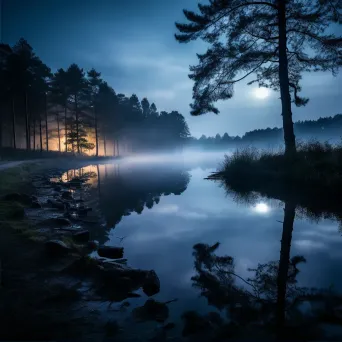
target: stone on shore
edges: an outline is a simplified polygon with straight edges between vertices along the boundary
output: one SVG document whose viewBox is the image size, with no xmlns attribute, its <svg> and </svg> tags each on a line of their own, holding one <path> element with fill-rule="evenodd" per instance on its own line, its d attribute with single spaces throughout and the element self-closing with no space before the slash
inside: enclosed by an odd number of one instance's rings
<svg viewBox="0 0 342 342">
<path fill-rule="evenodd" d="M 122 247 L 121 247 L 102 246 L 98 248 L 98 255 L 105 258 L 114 259 L 121 259 L 123 256 L 124 252 L 124 248 Z"/>
</svg>

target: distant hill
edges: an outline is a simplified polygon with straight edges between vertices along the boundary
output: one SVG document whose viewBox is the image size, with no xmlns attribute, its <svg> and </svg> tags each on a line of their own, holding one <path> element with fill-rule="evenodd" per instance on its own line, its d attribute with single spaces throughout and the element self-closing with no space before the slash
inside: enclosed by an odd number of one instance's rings
<svg viewBox="0 0 342 342">
<path fill-rule="evenodd" d="M 214 137 L 207 137 L 203 135 L 200 139 L 190 138 L 189 142 L 189 146 L 194 147 L 199 147 L 207 149 L 215 149 L 239 146 L 252 145 L 267 147 L 277 146 L 283 143 L 283 128 L 274 127 L 274 128 L 259 129 L 247 132 L 242 137 L 238 136 L 230 136 L 226 132 L 222 137 L 218 134 Z M 337 114 L 336 116 L 320 118 L 317 120 L 311 120 L 299 121 L 294 124 L 294 129 L 297 140 L 312 140 L 327 141 L 334 143 L 341 141 L 342 135 L 342 114 Z"/>
</svg>

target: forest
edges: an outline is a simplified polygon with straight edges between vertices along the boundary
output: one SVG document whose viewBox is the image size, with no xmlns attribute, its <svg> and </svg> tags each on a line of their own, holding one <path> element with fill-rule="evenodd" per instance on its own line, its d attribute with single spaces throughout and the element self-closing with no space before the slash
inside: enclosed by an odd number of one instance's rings
<svg viewBox="0 0 342 342">
<path fill-rule="evenodd" d="M 146 151 L 154 151 L 166 148 L 177 150 L 190 135 L 188 126 L 182 114 L 177 111 L 158 111 L 157 107 L 146 98 L 139 100 L 136 94 L 129 96 L 117 92 L 101 77 L 101 73 L 94 69 L 86 71 L 74 63 L 67 68 L 53 71 L 36 55 L 32 47 L 25 39 L 21 38 L 13 47 L 0 43 L 0 151 L 10 150 L 13 154 L 15 150 L 36 151 L 56 151 L 73 155 L 118 156 Z"/>
<path fill-rule="evenodd" d="M 193 138 L 189 138 L 189 146 L 204 149 L 221 149 L 241 147 L 252 145 L 260 147 L 276 147 L 282 145 L 283 139 L 283 129 L 278 127 L 270 128 L 269 127 L 264 129 L 258 129 L 247 132 L 242 136 L 230 136 L 227 132 L 222 135 L 218 134 L 214 137 L 202 135 L 199 139 Z M 330 143 L 341 142 L 342 122 L 342 114 L 338 114 L 332 117 L 323 117 L 316 120 L 311 120 L 299 121 L 294 123 L 294 131 L 298 140 L 307 141 L 316 140 L 322 142 L 329 141 Z"/>
</svg>

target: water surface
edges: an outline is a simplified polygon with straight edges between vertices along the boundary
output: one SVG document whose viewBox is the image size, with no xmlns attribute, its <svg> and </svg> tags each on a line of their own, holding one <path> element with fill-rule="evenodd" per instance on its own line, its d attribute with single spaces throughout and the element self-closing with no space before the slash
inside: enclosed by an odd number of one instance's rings
<svg viewBox="0 0 342 342">
<path fill-rule="evenodd" d="M 91 165 L 80 170 L 69 170 L 68 177 L 87 172 L 93 176 L 89 181 L 90 187 L 85 196 L 87 201 L 94 209 L 94 213 L 102 217 L 103 225 L 95 228 L 92 232 L 94 238 L 107 245 L 122 245 L 125 249 L 125 257 L 131 267 L 155 270 L 161 281 L 161 292 L 153 298 L 162 301 L 168 301 L 177 297 L 178 301 L 169 305 L 171 321 L 180 322 L 180 315 L 186 310 L 195 310 L 202 313 L 214 310 L 192 285 L 191 277 L 195 274 L 194 267 L 193 246 L 198 243 L 213 244 L 220 241 L 218 254 L 232 256 L 235 260 L 235 272 L 245 279 L 251 275 L 247 268 L 256 268 L 258 264 L 279 260 L 284 214 L 284 202 L 260 199 L 250 204 L 242 203 L 236 200 L 236 196 L 228 194 L 218 183 L 204 179 L 214 170 L 222 156 L 212 155 L 189 162 L 185 160 L 176 161 L 172 159 L 133 159 L 101 165 Z M 300 272 L 297 278 L 299 286 L 326 288 L 332 286 L 338 291 L 342 291 L 342 270 L 340 266 L 342 258 L 342 238 L 339 229 L 339 222 L 329 219 L 314 222 L 303 215 L 296 215 L 292 239 L 291 256 L 299 255 L 304 256 L 307 262 L 300 266 Z M 143 296 L 138 299 L 130 299 L 133 308 L 144 303 L 148 297 Z"/>
</svg>

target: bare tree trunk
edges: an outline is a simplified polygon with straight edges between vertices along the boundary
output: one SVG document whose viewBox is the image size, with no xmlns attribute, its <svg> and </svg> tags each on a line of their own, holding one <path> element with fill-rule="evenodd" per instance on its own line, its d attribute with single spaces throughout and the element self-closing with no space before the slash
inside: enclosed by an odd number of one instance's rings
<svg viewBox="0 0 342 342">
<path fill-rule="evenodd" d="M 277 305 L 276 310 L 277 334 L 279 340 L 283 336 L 285 319 L 286 294 L 288 277 L 288 273 L 290 261 L 290 256 L 291 244 L 296 205 L 291 202 L 286 202 L 284 210 L 284 216 L 282 236 L 281 245 L 279 266 L 277 280 Z"/>
<path fill-rule="evenodd" d="M 16 121 L 15 108 L 15 104 L 14 97 L 12 97 L 12 132 L 13 138 L 12 136 L 13 142 L 13 148 L 15 149 L 17 148 L 16 143 Z"/>
<path fill-rule="evenodd" d="M 77 153 L 80 154 L 80 150 L 79 137 L 79 117 L 77 96 L 75 96 L 75 101 L 76 117 L 76 141 L 77 149 Z"/>
<path fill-rule="evenodd" d="M 36 150 L 36 119 L 34 119 L 33 122 L 33 149 Z"/>
<path fill-rule="evenodd" d="M 107 156 L 106 145 L 106 136 L 105 133 L 103 138 L 104 140 L 104 156 Z"/>
<path fill-rule="evenodd" d="M 278 14 L 279 36 L 279 74 L 280 88 L 282 109 L 283 129 L 284 133 L 285 149 L 285 154 L 289 156 L 293 156 L 296 152 L 296 145 L 293 124 L 291 106 L 291 101 L 288 68 L 287 45 L 286 22 L 286 1 L 282 0 L 278 0 Z"/>
<path fill-rule="evenodd" d="M 117 156 L 119 157 L 120 156 L 119 143 L 119 139 L 117 139 Z"/>
<path fill-rule="evenodd" d="M 67 138 L 67 103 L 65 103 L 64 112 L 64 118 L 65 134 L 65 151 L 66 153 L 68 149 Z"/>
<path fill-rule="evenodd" d="M 47 94 L 45 94 L 45 124 L 46 132 L 45 130 L 46 138 L 46 150 L 49 151 L 49 145 L 48 128 L 48 118 L 47 101 Z"/>
<path fill-rule="evenodd" d="M 59 113 L 57 113 L 56 118 L 57 122 L 57 126 L 58 140 L 58 149 L 60 153 L 61 151 L 61 143 L 60 130 L 60 126 Z"/>
<path fill-rule="evenodd" d="M 43 149 L 43 144 L 42 129 L 42 121 L 41 116 L 40 114 L 39 121 L 39 126 L 40 142 L 40 150 L 42 153 Z"/>
<path fill-rule="evenodd" d="M 30 150 L 30 134 L 29 121 L 28 104 L 28 98 L 27 91 L 25 91 L 25 124 L 26 142 L 26 149 L 29 150 Z"/>
<path fill-rule="evenodd" d="M 98 126 L 97 113 L 95 108 L 95 104 L 93 107 L 94 114 L 94 118 L 95 134 L 96 150 L 96 157 L 98 157 L 99 150 L 98 148 L 99 144 L 98 135 Z"/>
</svg>

